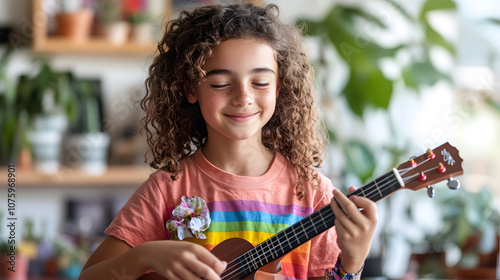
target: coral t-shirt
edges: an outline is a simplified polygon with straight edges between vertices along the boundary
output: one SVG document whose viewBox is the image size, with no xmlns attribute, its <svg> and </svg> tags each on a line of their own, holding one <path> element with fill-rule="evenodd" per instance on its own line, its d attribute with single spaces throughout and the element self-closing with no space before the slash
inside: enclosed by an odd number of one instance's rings
<svg viewBox="0 0 500 280">
<path fill-rule="evenodd" d="M 205 200 L 210 211 L 211 225 L 205 232 L 206 239 L 188 238 L 183 240 L 197 243 L 210 250 L 224 240 L 235 237 L 242 238 L 255 245 L 259 244 L 279 232 L 330 203 L 333 187 L 329 179 L 320 174 L 320 184 L 316 189 L 309 185 L 304 199 L 299 200 L 294 193 L 296 182 L 294 169 L 282 155 L 277 153 L 269 170 L 261 176 L 256 177 L 240 176 L 227 173 L 212 165 L 199 150 L 191 156 L 181 161 L 181 168 L 176 181 L 171 180 L 169 172 L 159 170 L 154 173 L 138 188 L 105 231 L 105 233 L 124 241 L 133 247 L 145 242 L 170 239 L 171 234 L 165 227 L 166 222 L 172 218 L 172 211 L 181 201 L 181 196 L 198 196 Z M 336 233 L 334 229 L 329 229 L 288 253 L 281 261 L 282 270 L 275 278 L 288 279 L 304 279 L 326 275 L 324 271 L 334 266 L 340 251 L 336 242 Z"/>
</svg>

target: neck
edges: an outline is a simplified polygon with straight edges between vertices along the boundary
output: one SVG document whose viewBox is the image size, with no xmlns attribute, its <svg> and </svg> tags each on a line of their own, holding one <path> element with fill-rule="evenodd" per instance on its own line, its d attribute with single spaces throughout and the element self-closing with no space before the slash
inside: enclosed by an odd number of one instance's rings
<svg viewBox="0 0 500 280">
<path fill-rule="evenodd" d="M 247 141 L 237 141 L 230 143 L 214 143 L 207 140 L 207 145 L 203 148 L 202 153 L 209 162 L 218 168 L 224 171 L 235 175 L 244 176 L 252 176 L 252 177 L 264 175 L 270 167 L 274 159 L 274 153 L 268 150 L 260 143 L 254 143 Z"/>
</svg>

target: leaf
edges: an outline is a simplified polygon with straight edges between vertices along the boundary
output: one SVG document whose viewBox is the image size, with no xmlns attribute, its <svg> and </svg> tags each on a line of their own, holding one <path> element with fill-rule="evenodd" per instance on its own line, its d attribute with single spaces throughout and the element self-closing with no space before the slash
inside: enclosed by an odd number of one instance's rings
<svg viewBox="0 0 500 280">
<path fill-rule="evenodd" d="M 485 101 L 489 106 L 495 110 L 500 113 L 500 104 L 496 103 L 491 97 L 486 97 Z"/>
<path fill-rule="evenodd" d="M 372 106 L 378 108 L 388 108 L 393 90 L 393 82 L 385 77 L 381 71 L 381 70 L 367 63 L 366 62 L 365 67 L 358 67 L 356 73 L 351 69 L 349 80 L 343 92 L 343 93 L 347 100 L 350 107 L 357 115 L 361 117 L 366 106 Z"/>
<path fill-rule="evenodd" d="M 484 21 L 486 21 L 491 23 L 500 25 L 500 19 L 494 18 L 489 18 Z"/>
<path fill-rule="evenodd" d="M 5 51 L 0 59 L 0 77 L 4 74 L 5 68 L 6 68 L 11 56 L 12 52 L 13 52 L 13 48 L 12 47 L 8 47 Z"/>
<path fill-rule="evenodd" d="M 457 241 L 457 245 L 461 247 L 464 244 L 468 237 L 471 232 L 471 228 L 468 220 L 465 213 L 461 213 L 457 220 L 456 221 L 457 225 L 456 226 Z"/>
<path fill-rule="evenodd" d="M 426 40 L 431 43 L 433 43 L 444 48 L 449 52 L 454 55 L 455 55 L 456 51 L 455 52 L 455 47 L 449 42 L 440 34 L 427 22 L 426 21 L 424 28 L 425 28 Z"/>
<path fill-rule="evenodd" d="M 422 85 L 431 86 L 442 80 L 450 80 L 449 76 L 446 75 L 436 69 L 428 58 L 420 62 L 416 62 L 409 65 L 403 68 L 402 72 L 402 76 L 404 81 L 407 86 L 412 88 L 417 89 Z"/>
<path fill-rule="evenodd" d="M 372 178 L 373 173 L 375 169 L 376 164 L 374 155 L 367 146 L 363 143 L 359 141 L 355 140 L 350 140 L 344 149 L 344 153 L 346 158 L 346 167 L 347 171 L 352 173 L 362 180 L 364 182 Z"/>
<path fill-rule="evenodd" d="M 379 18 L 373 15 L 362 9 L 350 7 L 343 7 L 342 12 L 343 16 L 348 18 L 352 21 L 353 20 L 355 16 L 359 17 L 382 28 L 387 28 L 387 25 Z"/>
<path fill-rule="evenodd" d="M 423 23 L 424 22 L 426 22 L 427 13 L 438 10 L 452 10 L 456 9 L 456 4 L 454 1 L 450 0 L 427 0 L 424 4 L 420 14 L 419 17 L 419 21 Z"/>
<path fill-rule="evenodd" d="M 413 17 L 399 4 L 401 3 L 399 3 L 394 0 L 383 0 L 388 3 L 403 15 L 407 20 L 412 21 L 413 21 Z"/>
</svg>

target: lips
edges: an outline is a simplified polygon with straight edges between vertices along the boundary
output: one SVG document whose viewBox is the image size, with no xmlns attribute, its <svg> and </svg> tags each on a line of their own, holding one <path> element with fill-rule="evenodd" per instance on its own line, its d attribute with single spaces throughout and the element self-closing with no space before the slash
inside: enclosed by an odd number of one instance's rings
<svg viewBox="0 0 500 280">
<path fill-rule="evenodd" d="M 257 114 L 258 113 L 253 113 L 255 114 L 244 114 L 232 115 L 226 114 L 224 115 L 231 119 L 237 122 L 245 122 L 250 120 L 254 118 Z"/>
</svg>

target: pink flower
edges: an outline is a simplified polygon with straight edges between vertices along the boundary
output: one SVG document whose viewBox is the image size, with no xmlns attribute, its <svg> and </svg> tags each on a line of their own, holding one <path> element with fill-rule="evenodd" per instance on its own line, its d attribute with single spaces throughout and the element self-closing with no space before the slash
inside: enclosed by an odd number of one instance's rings
<svg viewBox="0 0 500 280">
<path fill-rule="evenodd" d="M 173 219 L 166 222 L 166 229 L 172 232 L 172 236 L 171 239 L 178 240 L 182 240 L 186 238 L 195 236 L 200 239 L 206 239 L 206 236 L 202 233 L 209 228 L 211 221 L 208 208 L 206 203 L 202 198 L 193 196 L 188 197 L 182 195 L 181 202 L 172 212 Z"/>
</svg>

